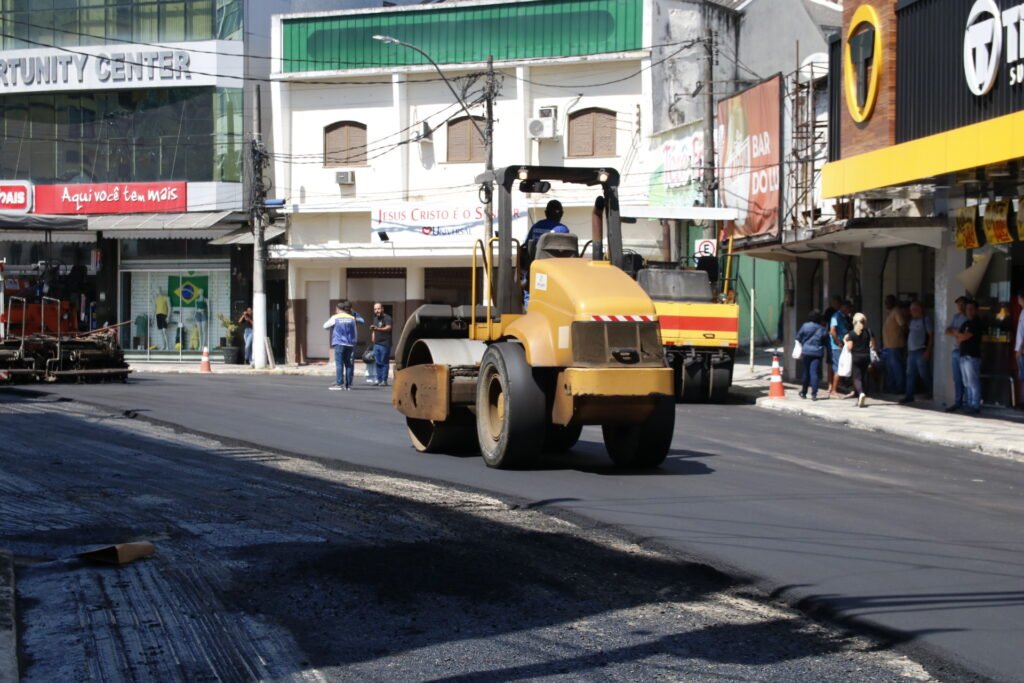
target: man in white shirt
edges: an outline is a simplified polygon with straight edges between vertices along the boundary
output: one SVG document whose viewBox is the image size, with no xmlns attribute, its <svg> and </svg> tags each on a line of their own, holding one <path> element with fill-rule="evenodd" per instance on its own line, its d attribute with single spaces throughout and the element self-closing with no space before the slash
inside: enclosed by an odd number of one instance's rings
<svg viewBox="0 0 1024 683">
<path fill-rule="evenodd" d="M 1015 340 L 1014 353 L 1017 365 L 1018 373 L 1018 381 L 1019 385 L 1022 389 L 1022 394 L 1024 394 L 1024 289 L 1017 292 L 1017 299 L 1018 307 L 1022 310 L 1019 315 Z"/>
</svg>

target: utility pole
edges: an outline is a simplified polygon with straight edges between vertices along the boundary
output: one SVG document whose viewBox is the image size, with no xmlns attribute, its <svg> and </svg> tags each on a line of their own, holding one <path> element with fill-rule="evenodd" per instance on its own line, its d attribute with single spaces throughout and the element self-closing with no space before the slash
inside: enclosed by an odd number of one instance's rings
<svg viewBox="0 0 1024 683">
<path fill-rule="evenodd" d="M 493 55 L 489 55 L 487 61 L 486 98 L 486 112 L 485 135 L 486 154 L 485 167 L 486 172 L 490 176 L 493 171 L 493 133 L 494 129 L 493 110 L 493 102 L 495 95 L 495 83 L 493 65 Z M 489 179 L 484 190 L 485 200 L 485 232 L 488 238 L 494 237 L 493 222 L 493 182 Z"/>
<path fill-rule="evenodd" d="M 705 207 L 715 207 L 715 194 L 716 184 L 715 180 L 714 139 L 715 106 L 713 85 L 714 81 L 714 75 L 713 71 L 715 51 L 715 38 L 708 17 L 704 16 L 705 28 L 703 43 L 705 48 L 705 57 L 702 82 L 705 96 L 704 137 L 704 166 L 703 191 Z"/>
<path fill-rule="evenodd" d="M 253 293 L 252 297 L 253 323 L 252 357 L 255 369 L 261 369 L 267 366 L 266 351 L 267 326 L 266 321 L 266 304 L 264 266 L 264 203 L 266 196 L 266 188 L 263 177 L 263 171 L 268 162 L 261 134 L 261 86 L 256 85 L 254 93 L 252 154 L 253 170 L 250 211 L 253 230 Z"/>
</svg>

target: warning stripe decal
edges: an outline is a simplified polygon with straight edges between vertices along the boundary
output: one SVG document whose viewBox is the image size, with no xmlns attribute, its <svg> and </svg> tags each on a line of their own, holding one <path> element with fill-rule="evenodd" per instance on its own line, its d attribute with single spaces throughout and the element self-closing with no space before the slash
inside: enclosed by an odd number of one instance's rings
<svg viewBox="0 0 1024 683">
<path fill-rule="evenodd" d="M 738 318 L 734 317 L 673 316 L 664 315 L 659 318 L 662 329 L 702 331 L 714 331 L 738 333 Z"/>
<path fill-rule="evenodd" d="M 653 322 L 657 321 L 656 316 L 640 315 L 592 315 L 592 319 L 595 321 L 610 322 Z"/>
</svg>

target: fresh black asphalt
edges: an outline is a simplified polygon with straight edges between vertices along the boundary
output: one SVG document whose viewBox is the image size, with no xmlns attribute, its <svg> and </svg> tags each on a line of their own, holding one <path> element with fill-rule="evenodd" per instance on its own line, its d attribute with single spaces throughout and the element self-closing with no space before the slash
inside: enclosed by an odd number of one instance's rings
<svg viewBox="0 0 1024 683">
<path fill-rule="evenodd" d="M 54 385 L 41 390 L 201 432 L 290 452 L 443 481 L 513 497 L 533 507 L 556 507 L 602 524 L 616 525 L 648 541 L 667 544 L 723 570 L 752 577 L 786 600 L 900 634 L 915 649 L 982 676 L 1008 681 L 1024 681 L 1024 464 L 783 415 L 746 405 L 679 406 L 673 452 L 656 473 L 629 474 L 616 471 L 603 453 L 599 430 L 587 427 L 580 445 L 568 456 L 553 458 L 537 470 L 516 472 L 489 470 L 479 458 L 419 454 L 411 448 L 401 416 L 392 411 L 389 392 L 362 386 L 351 392 L 329 392 L 324 378 L 288 376 L 139 375 L 125 385 Z"/>
</svg>

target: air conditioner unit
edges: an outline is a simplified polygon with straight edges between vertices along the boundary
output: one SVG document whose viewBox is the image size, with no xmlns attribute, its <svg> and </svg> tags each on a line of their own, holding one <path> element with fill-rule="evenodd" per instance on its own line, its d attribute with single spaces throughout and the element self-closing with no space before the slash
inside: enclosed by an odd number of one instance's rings
<svg viewBox="0 0 1024 683">
<path fill-rule="evenodd" d="M 355 171 L 338 171 L 336 174 L 336 183 L 339 185 L 355 185 Z"/>
<path fill-rule="evenodd" d="M 556 138 L 558 133 L 557 129 L 558 111 L 557 106 L 543 106 L 538 108 L 536 117 L 528 121 L 528 132 L 530 136 L 535 139 L 551 139 Z"/>
</svg>

